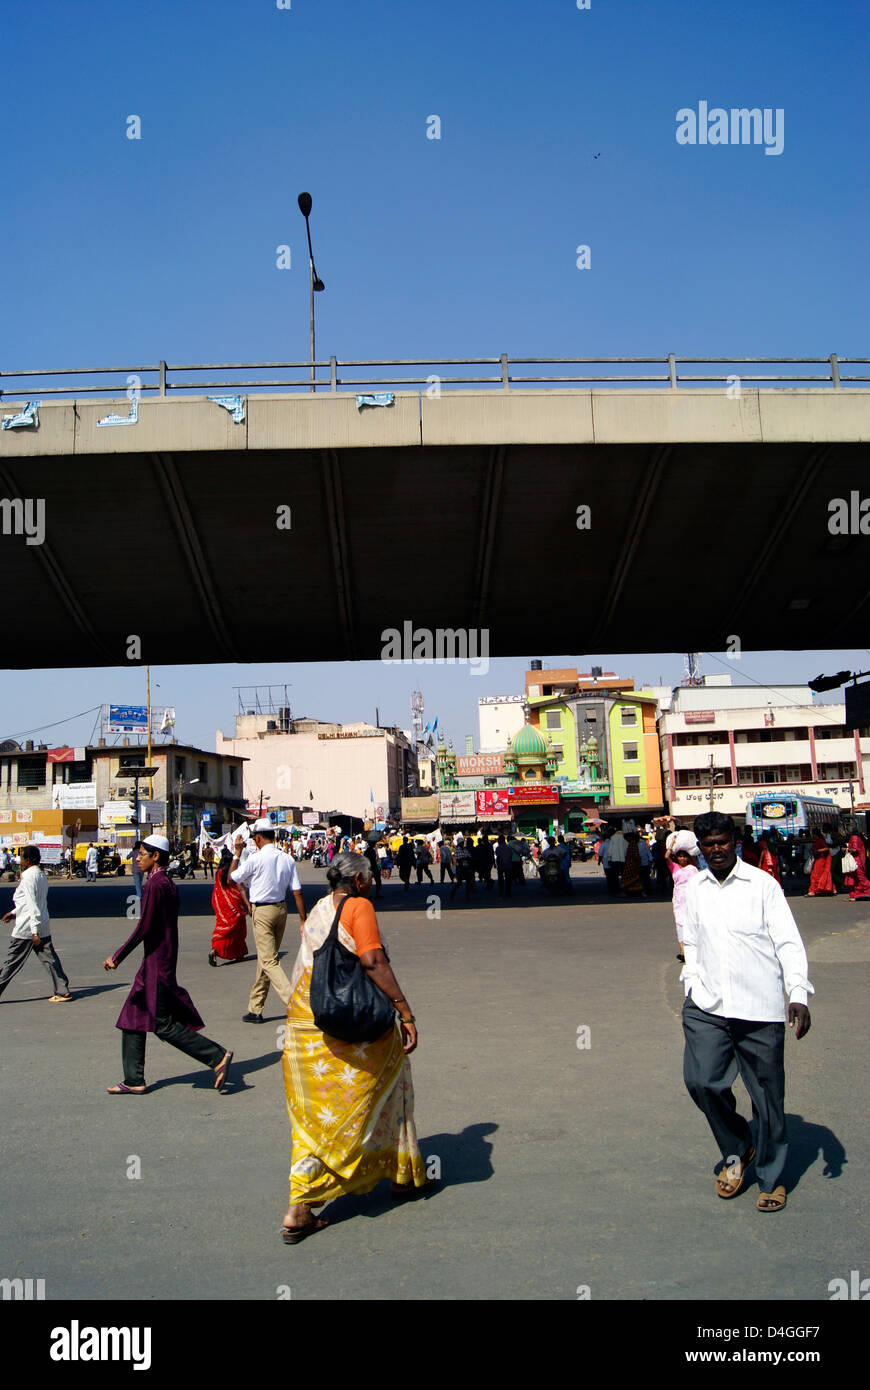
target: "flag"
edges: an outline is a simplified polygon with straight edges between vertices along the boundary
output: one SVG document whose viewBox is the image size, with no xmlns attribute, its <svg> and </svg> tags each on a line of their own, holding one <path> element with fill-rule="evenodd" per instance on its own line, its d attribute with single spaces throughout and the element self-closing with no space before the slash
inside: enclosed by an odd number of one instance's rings
<svg viewBox="0 0 870 1390">
<path fill-rule="evenodd" d="M 373 789 L 370 788 L 370 801 L 372 804 L 374 800 L 373 795 Z"/>
<path fill-rule="evenodd" d="M 434 732 L 437 728 L 438 724 L 438 720 L 437 716 L 432 725 L 432 730 L 433 734 Z"/>
</svg>

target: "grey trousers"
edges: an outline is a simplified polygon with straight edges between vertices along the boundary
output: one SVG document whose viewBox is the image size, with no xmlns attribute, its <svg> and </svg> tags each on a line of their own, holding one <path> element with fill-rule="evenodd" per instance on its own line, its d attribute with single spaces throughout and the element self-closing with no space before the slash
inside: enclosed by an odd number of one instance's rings
<svg viewBox="0 0 870 1390">
<path fill-rule="evenodd" d="M 47 969 L 52 981 L 53 994 L 65 994 L 69 992 L 69 982 L 49 936 L 41 938 L 42 944 L 39 948 L 34 947 L 31 938 L 20 939 L 12 937 L 10 941 L 8 952 L 0 970 L 0 995 L 12 979 L 23 967 L 32 950 Z"/>
<path fill-rule="evenodd" d="M 782 1180 L 787 1154 L 787 1137 L 784 1110 L 784 1023 L 731 1019 L 708 1013 L 694 1004 L 689 996 L 683 1007 L 682 1018 L 685 1041 L 684 1082 L 694 1102 L 703 1111 L 726 1162 L 742 1159 L 751 1144 L 756 1148 L 755 1168 L 761 1190 L 770 1194 Z M 752 1102 L 752 1119 L 749 1123 L 738 1112 L 731 1087 L 739 1072 Z"/>
</svg>

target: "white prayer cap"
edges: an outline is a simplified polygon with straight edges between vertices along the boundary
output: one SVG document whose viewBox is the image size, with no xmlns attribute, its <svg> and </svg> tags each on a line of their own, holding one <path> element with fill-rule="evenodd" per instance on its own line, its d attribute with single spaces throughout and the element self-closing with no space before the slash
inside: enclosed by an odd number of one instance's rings
<svg viewBox="0 0 870 1390">
<path fill-rule="evenodd" d="M 254 824 L 252 828 L 252 834 L 273 831 L 275 828 L 272 822 L 267 818 L 259 818 Z"/>
<path fill-rule="evenodd" d="M 157 835 L 153 835 L 144 839 L 142 843 L 148 848 L 165 852 L 169 852 L 169 841 L 165 836 Z"/>
</svg>

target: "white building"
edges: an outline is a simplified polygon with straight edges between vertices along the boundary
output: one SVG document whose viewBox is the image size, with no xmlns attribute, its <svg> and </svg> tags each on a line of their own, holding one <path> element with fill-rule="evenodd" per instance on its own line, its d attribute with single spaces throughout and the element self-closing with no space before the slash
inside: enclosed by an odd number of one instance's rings
<svg viewBox="0 0 870 1390">
<path fill-rule="evenodd" d="M 523 726 L 525 720 L 524 711 L 525 695 L 504 695 L 483 697 L 478 700 L 479 731 L 479 742 L 478 749 L 479 753 L 501 752 L 506 748 L 508 738 L 513 738 Z"/>
<path fill-rule="evenodd" d="M 345 725 L 309 719 L 279 719 L 251 713 L 236 717 L 236 737 L 226 738 L 220 730 L 216 734 L 216 751 L 244 757 L 244 789 L 249 805 L 259 804 L 261 793 L 266 810 L 306 806 L 325 814 L 330 811 L 361 817 L 384 818 L 391 811 L 398 813 L 408 784 L 417 777 L 416 759 L 406 738 L 400 731 L 375 727 L 362 721 Z"/>
<path fill-rule="evenodd" d="M 673 817 L 689 818 L 709 809 L 711 774 L 715 776 L 712 808 L 735 817 L 744 815 L 750 798 L 761 792 L 780 792 L 832 798 L 842 809 L 863 808 L 870 797 L 870 727 L 854 731 L 845 729 L 845 704 L 814 703 L 813 693 L 806 685 L 788 685 L 776 688 L 722 684 L 721 676 L 713 682 L 675 688 L 671 711 L 660 716 L 659 729 L 666 799 Z"/>
</svg>

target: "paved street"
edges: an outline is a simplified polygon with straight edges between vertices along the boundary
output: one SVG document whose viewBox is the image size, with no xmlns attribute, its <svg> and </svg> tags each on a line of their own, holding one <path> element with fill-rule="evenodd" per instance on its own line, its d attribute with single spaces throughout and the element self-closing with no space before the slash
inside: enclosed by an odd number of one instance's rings
<svg viewBox="0 0 870 1390">
<path fill-rule="evenodd" d="M 428 884 L 405 894 L 394 879 L 376 905 L 393 966 L 419 1020 L 421 1043 L 412 1060 L 422 1154 L 440 1160 L 444 1189 L 424 1201 L 392 1210 L 386 1190 L 333 1204 L 330 1228 L 293 1249 L 283 1246 L 278 1231 L 286 1207 L 289 1137 L 277 1039 L 283 1011 L 272 993 L 264 1028 L 241 1024 L 255 965 L 208 968 L 210 885 L 183 882 L 179 977 L 203 1015 L 207 1034 L 236 1051 L 232 1085 L 222 1097 L 212 1092 L 212 1075 L 154 1038 L 149 1038 L 146 1097 L 108 1097 L 104 1087 L 120 1079 L 120 1035 L 113 1026 L 141 954 L 107 975 L 100 962 L 130 934 L 124 913 L 129 879 L 50 887 L 54 940 L 77 996 L 72 1005 L 48 1005 L 47 974 L 32 957 L 0 1002 L 2 1083 L 0 1276 L 45 1278 L 47 1299 L 273 1298 L 284 1284 L 296 1299 L 574 1299 L 585 1284 L 594 1299 L 828 1299 L 828 1281 L 867 1269 L 868 1161 L 867 985 L 870 980 L 870 915 L 865 904 L 792 898 L 817 992 L 811 1034 L 799 1043 L 786 1038 L 787 1104 L 792 1141 L 788 1208 L 778 1216 L 757 1213 L 754 1187 L 730 1203 L 713 1195 L 714 1148 L 706 1123 L 684 1091 L 676 940 L 670 903 L 609 901 L 597 869 L 575 866 L 574 899 L 548 899 L 534 882 L 503 903 L 479 890 L 470 904 Z M 323 872 L 304 865 L 305 900 L 315 902 L 324 887 Z M 126 1176 L 134 1155 L 141 1159 L 141 1179 Z M 579 1028 L 590 1029 L 590 1048 L 577 1048 Z M 3 881 L 0 908 L 11 906 L 11 886 Z M 291 917 L 286 942 L 292 959 L 296 937 Z M 433 894 L 444 902 L 440 918 L 431 913 Z"/>
</svg>

